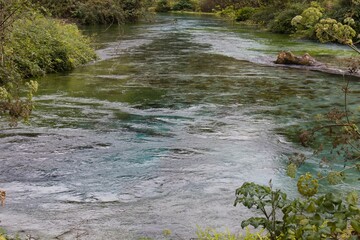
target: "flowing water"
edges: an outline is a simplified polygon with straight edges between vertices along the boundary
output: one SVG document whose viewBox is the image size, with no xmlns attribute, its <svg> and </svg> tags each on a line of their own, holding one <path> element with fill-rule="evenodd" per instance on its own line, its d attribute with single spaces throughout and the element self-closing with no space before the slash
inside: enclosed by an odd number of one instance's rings
<svg viewBox="0 0 360 240">
<path fill-rule="evenodd" d="M 240 231 L 240 222 L 254 213 L 242 207 L 233 208 L 234 192 L 245 180 L 265 184 L 271 179 L 275 186 L 294 196 L 296 183 L 285 175 L 286 157 L 293 152 L 302 152 L 311 157 L 310 150 L 302 148 L 290 140 L 288 130 L 312 122 L 316 114 L 325 112 L 335 106 L 341 107 L 343 100 L 341 89 L 344 83 L 343 77 L 306 70 L 272 66 L 272 62 L 279 50 L 291 50 L 296 53 L 308 52 L 320 59 L 330 59 L 329 64 L 337 63 L 339 55 L 351 55 L 346 48 L 336 45 L 325 45 L 290 39 L 286 36 L 271 34 L 248 27 L 234 25 L 213 17 L 177 15 L 156 16 L 154 23 L 86 29 L 100 45 L 98 53 L 101 59 L 67 74 L 50 75 L 40 81 L 40 91 L 36 99 L 36 108 L 29 126 L 21 125 L 16 128 L 2 128 L 0 138 L 0 187 L 8 192 L 6 206 L 0 209 L 1 225 L 10 231 L 50 239 L 136 239 L 142 235 L 161 239 L 163 229 L 171 229 L 174 239 L 188 239 L 195 236 L 196 226 Z M 340 188 L 359 189 L 357 185 L 346 182 Z M 305 168 L 317 168 L 315 158 Z M 355 88 L 360 85 L 355 78 L 350 85 Z M 356 104 L 359 99 L 353 96 L 349 104 Z"/>
</svg>

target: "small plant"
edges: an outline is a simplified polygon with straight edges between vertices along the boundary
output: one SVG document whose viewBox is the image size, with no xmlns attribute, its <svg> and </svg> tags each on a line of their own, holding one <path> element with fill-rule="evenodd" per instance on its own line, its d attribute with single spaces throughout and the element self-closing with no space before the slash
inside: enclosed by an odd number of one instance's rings
<svg viewBox="0 0 360 240">
<path fill-rule="evenodd" d="M 283 229 L 283 223 L 277 215 L 277 210 L 282 208 L 286 205 L 287 201 L 287 195 L 279 190 L 273 191 L 270 182 L 270 186 L 263 186 L 250 182 L 245 182 L 242 186 L 236 190 L 236 199 L 234 205 L 235 206 L 240 203 L 249 209 L 254 207 L 262 212 L 264 217 L 252 217 L 242 222 L 241 225 L 242 228 L 246 227 L 250 225 L 256 228 L 262 226 L 268 231 L 271 239 L 274 239 L 282 233 Z"/>
<path fill-rule="evenodd" d="M 358 196 L 356 192 L 349 193 L 345 201 L 338 195 L 330 193 L 316 197 L 301 199 L 288 200 L 287 195 L 279 190 L 273 190 L 271 186 L 263 186 L 253 183 L 245 182 L 242 187 L 236 189 L 236 195 L 235 206 L 240 203 L 249 208 L 255 208 L 261 211 L 263 217 L 253 217 L 243 221 L 241 225 L 243 228 L 250 225 L 256 228 L 260 226 L 267 230 L 271 240 L 282 239 L 340 239 L 340 236 L 347 234 L 349 239 L 358 239 L 360 236 L 360 210 L 358 206 Z"/>
</svg>

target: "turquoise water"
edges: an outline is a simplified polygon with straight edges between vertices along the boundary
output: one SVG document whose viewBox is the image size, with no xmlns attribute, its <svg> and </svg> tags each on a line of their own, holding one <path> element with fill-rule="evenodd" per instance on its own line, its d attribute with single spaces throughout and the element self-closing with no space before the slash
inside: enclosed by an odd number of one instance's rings
<svg viewBox="0 0 360 240">
<path fill-rule="evenodd" d="M 235 189 L 245 181 L 267 184 L 271 178 L 275 186 L 294 196 L 296 183 L 285 175 L 286 159 L 292 152 L 301 152 L 313 159 L 303 168 L 308 169 L 318 168 L 317 159 L 311 156 L 311 150 L 303 148 L 291 140 L 297 135 L 290 130 L 304 127 L 319 114 L 343 105 L 343 77 L 308 70 L 274 66 L 275 55 L 282 50 L 290 50 L 300 54 L 306 52 L 333 65 L 340 60 L 338 56 L 350 56 L 351 52 L 340 45 L 321 45 L 316 43 L 290 39 L 286 36 L 265 33 L 254 28 L 234 25 L 209 16 L 161 15 L 152 23 L 105 28 L 95 27 L 86 29 L 87 34 L 93 35 L 99 49 L 100 60 L 65 74 L 50 75 L 40 81 L 40 91 L 36 98 L 36 110 L 29 126 L 23 125 L 13 129 L 3 128 L 0 139 L 1 163 L 0 187 L 8 192 L 7 205 L 0 212 L 1 225 L 13 232 L 23 231 L 44 238 L 74 239 L 78 233 L 81 239 L 136 239 L 141 235 L 161 239 L 163 229 L 170 229 L 176 235 L 173 239 L 188 239 L 195 236 L 196 225 L 240 231 L 240 222 L 252 214 L 248 209 L 232 207 Z M 339 187 L 345 189 L 359 189 L 350 179 Z M 350 104 L 355 106 L 359 100 L 356 95 L 351 97 Z M 360 85 L 355 77 L 350 84 L 355 89 Z"/>
</svg>

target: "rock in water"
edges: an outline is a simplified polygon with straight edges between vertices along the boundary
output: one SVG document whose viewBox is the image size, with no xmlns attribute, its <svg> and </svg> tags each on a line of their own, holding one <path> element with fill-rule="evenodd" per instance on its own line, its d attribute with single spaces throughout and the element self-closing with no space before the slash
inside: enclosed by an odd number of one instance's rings
<svg viewBox="0 0 360 240">
<path fill-rule="evenodd" d="M 274 62 L 277 64 L 299 65 L 312 66 L 318 65 L 318 62 L 312 57 L 307 53 L 300 57 L 295 56 L 294 54 L 289 51 L 283 51 L 279 53 L 276 61 Z"/>
</svg>

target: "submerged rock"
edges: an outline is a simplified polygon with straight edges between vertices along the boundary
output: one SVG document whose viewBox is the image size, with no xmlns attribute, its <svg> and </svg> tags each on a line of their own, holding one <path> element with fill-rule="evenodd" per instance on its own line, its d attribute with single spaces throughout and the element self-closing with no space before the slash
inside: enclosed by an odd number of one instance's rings
<svg viewBox="0 0 360 240">
<path fill-rule="evenodd" d="M 300 57 L 295 56 L 292 52 L 288 51 L 283 51 L 278 54 L 277 59 L 275 62 L 277 64 L 295 65 L 314 66 L 321 64 L 318 62 L 312 57 L 307 53 Z"/>
</svg>

